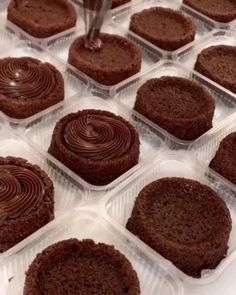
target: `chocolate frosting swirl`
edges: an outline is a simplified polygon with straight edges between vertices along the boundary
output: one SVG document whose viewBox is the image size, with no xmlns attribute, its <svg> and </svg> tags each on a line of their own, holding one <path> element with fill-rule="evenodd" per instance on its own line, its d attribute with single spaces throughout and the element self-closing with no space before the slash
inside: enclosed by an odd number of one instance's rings
<svg viewBox="0 0 236 295">
<path fill-rule="evenodd" d="M 12 165 L 4 165 L 0 167 L 0 220 L 13 219 L 17 218 L 21 216 L 30 212 L 30 211 L 41 203 L 44 195 L 44 185 L 42 181 L 35 173 L 30 170 L 23 167 Z"/>
<path fill-rule="evenodd" d="M 51 93 L 54 88 L 56 83 L 54 73 L 50 67 L 46 64 L 44 64 L 38 60 L 32 58 L 26 57 L 21 58 L 7 58 L 0 60 L 0 93 L 9 97 L 20 99 L 38 99 L 47 97 Z"/>
<path fill-rule="evenodd" d="M 131 132 L 127 125 L 120 120 L 112 117 L 99 115 L 85 115 L 68 123 L 65 129 L 64 136 L 65 141 L 67 148 L 74 152 L 82 157 L 93 160 L 109 160 L 113 159 L 118 158 L 124 154 L 128 151 L 131 145 L 132 137 Z"/>
</svg>

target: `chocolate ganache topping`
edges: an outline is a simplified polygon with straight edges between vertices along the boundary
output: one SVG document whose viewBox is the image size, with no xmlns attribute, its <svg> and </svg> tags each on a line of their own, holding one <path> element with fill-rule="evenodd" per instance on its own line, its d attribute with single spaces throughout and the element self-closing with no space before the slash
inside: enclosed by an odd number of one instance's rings
<svg viewBox="0 0 236 295">
<path fill-rule="evenodd" d="M 30 212 L 33 208 L 41 203 L 44 195 L 44 185 L 42 181 L 35 173 L 30 170 L 23 167 L 12 165 L 4 165 L 0 167 L 0 221 L 8 219 L 14 219 Z"/>
<path fill-rule="evenodd" d="M 128 151 L 130 147 L 132 142 L 132 138 L 131 133 L 128 127 L 121 120 L 113 118 L 108 116 L 94 115 L 85 115 L 68 123 L 65 129 L 64 133 L 64 137 L 67 148 L 74 152 L 82 157 L 93 160 L 109 160 L 120 157 Z"/>
<path fill-rule="evenodd" d="M 0 60 L 0 94 L 19 99 L 38 99 L 47 97 L 52 91 L 55 87 L 56 82 L 53 71 L 48 65 L 41 62 L 39 60 L 28 57 L 24 57 L 22 58 L 7 58 Z"/>
</svg>

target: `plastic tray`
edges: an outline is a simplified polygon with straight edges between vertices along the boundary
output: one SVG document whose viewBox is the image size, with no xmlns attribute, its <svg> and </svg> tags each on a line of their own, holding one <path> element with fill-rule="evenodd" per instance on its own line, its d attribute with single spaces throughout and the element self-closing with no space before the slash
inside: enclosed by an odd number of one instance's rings
<svg viewBox="0 0 236 295">
<path fill-rule="evenodd" d="M 26 56 L 38 59 L 44 62 L 48 62 L 55 66 L 62 74 L 64 79 L 65 87 L 65 99 L 69 99 L 67 98 L 77 93 L 82 94 L 87 86 L 86 85 L 86 81 L 79 77 L 79 75 L 75 76 L 70 70 L 70 66 L 61 62 L 61 61 L 56 58 L 48 53 L 39 46 L 30 42 L 25 43 L 24 41 L 19 41 L 15 42 L 8 48 L 5 46 L 5 50 L 0 51 L 0 58 L 11 57 L 22 57 Z M 35 117 L 35 115 L 25 119 L 16 119 L 9 117 L 5 114 L 5 118 L 12 123 L 17 124 L 22 124 Z M 8 38 L 8 35 L 5 36 Z M 10 41 L 6 45 L 11 42 Z"/>
<path fill-rule="evenodd" d="M 190 17 L 195 24 L 197 29 L 196 33 L 195 40 L 198 40 L 207 34 L 212 30 L 214 26 L 214 22 L 206 17 L 204 17 L 195 11 L 188 7 L 182 4 L 175 0 L 140 0 L 128 4 L 123 7 L 118 8 L 114 10 L 113 14 L 113 18 L 114 22 L 123 27 L 128 31 L 129 29 L 130 19 L 133 14 L 140 12 L 144 9 L 147 9 L 153 7 L 164 7 L 182 11 L 186 16 Z M 169 51 L 158 48 L 163 54 L 163 56 L 170 57 L 173 55 L 174 51 Z M 137 37 L 145 43 L 147 43 L 155 48 L 156 46 L 153 44 L 135 34 Z"/>
<path fill-rule="evenodd" d="M 217 87 L 212 83 L 196 72 L 190 70 L 185 67 L 178 62 L 170 61 L 160 61 L 157 65 L 152 67 L 152 69 L 143 74 L 137 76 L 122 87 L 114 89 L 114 92 L 118 94 L 114 97 L 123 104 L 127 105 L 129 108 L 133 108 L 136 98 L 137 90 L 148 80 L 152 78 L 158 78 L 162 76 L 176 76 L 190 79 L 190 80 L 194 81 L 207 88 L 210 93 L 212 94 L 215 99 L 216 107 L 213 120 L 213 129 L 219 123 L 225 119 L 231 114 L 235 111 L 236 101 L 235 96 L 225 92 Z M 175 142 L 184 147 L 188 145 L 194 141 L 186 141 L 180 140 L 171 135 L 169 135 L 173 140 Z M 142 117 L 143 119 L 153 126 L 158 126 L 146 118 Z"/>
<path fill-rule="evenodd" d="M 51 137 L 55 126 L 58 121 L 67 114 L 86 109 L 100 109 L 109 111 L 121 116 L 130 122 L 135 127 L 139 134 L 141 143 L 140 148 L 140 152 L 139 163 L 121 176 L 109 184 L 108 185 L 100 186 L 91 185 L 78 176 L 61 163 L 55 160 L 62 169 L 71 173 L 85 186 L 91 190 L 99 191 L 103 191 L 109 190 L 125 179 L 136 170 L 152 159 L 155 155 L 157 153 L 165 147 L 168 141 L 162 133 L 157 130 L 153 130 L 146 124 L 139 119 L 137 115 L 118 103 L 111 100 L 106 100 L 102 99 L 97 96 L 90 96 L 88 95 L 83 97 L 76 95 L 70 99 L 70 102 L 61 104 L 61 107 L 55 108 L 53 112 L 45 112 L 44 116 L 35 119 L 24 126 L 27 138 L 35 144 L 42 150 L 46 152 L 48 149 L 51 141 Z"/>
<path fill-rule="evenodd" d="M 103 219 L 98 216 L 94 211 L 80 210 L 73 212 L 60 220 L 53 222 L 43 229 L 40 234 L 36 235 L 18 247 L 16 254 L 8 258 L 2 268 L 0 267 L 0 276 L 5 278 L 5 286 L 8 286 L 8 292 L 3 295 L 19 295 L 23 294 L 23 289 L 25 276 L 25 272 L 32 261 L 36 256 L 36 254 L 40 252 L 48 246 L 56 242 L 70 238 L 87 239 L 92 239 L 97 242 L 101 242 L 112 245 L 127 257 L 138 274 L 141 288 L 141 295 L 154 295 L 158 294 L 167 295 L 183 295 L 182 291 L 182 287 L 179 280 L 174 276 L 166 271 L 169 267 L 161 259 L 155 258 L 144 250 L 137 241 L 133 240 L 126 231 L 119 230 Z M 11 279 L 10 282 L 7 283 L 7 279 Z"/>
<path fill-rule="evenodd" d="M 8 20 L 5 22 L 6 28 L 13 32 L 17 37 L 24 40 L 28 40 L 46 47 L 57 40 L 59 40 L 62 38 L 68 38 L 69 36 L 73 36 L 78 28 L 83 28 L 84 30 L 84 23 L 82 18 L 80 14 L 79 7 L 76 5 L 74 5 L 73 1 L 70 1 L 74 6 L 76 10 L 77 16 L 78 14 L 76 26 L 59 33 L 49 37 L 43 38 L 38 38 L 31 35 L 12 22 Z M 5 19 L 7 15 L 5 11 Z"/>
<path fill-rule="evenodd" d="M 203 38 L 197 42 L 193 45 L 186 45 L 183 50 L 179 51 L 176 51 L 174 58 L 185 65 L 189 68 L 193 69 L 197 59 L 198 54 L 201 53 L 202 50 L 207 48 L 211 46 L 220 45 L 227 45 L 236 46 L 236 42 L 235 33 L 234 31 L 227 30 L 213 30 L 208 36 Z M 220 88 L 225 90 L 228 93 L 233 93 L 215 82 L 207 78 L 205 78 L 209 81 L 212 81 L 212 83 Z"/>
<path fill-rule="evenodd" d="M 199 162 L 185 152 L 176 152 L 174 153 L 166 152 L 156 158 L 155 163 L 137 172 L 130 180 L 123 183 L 106 196 L 101 203 L 101 208 L 105 207 L 105 214 L 107 219 L 116 223 L 124 227 L 132 211 L 136 197 L 143 187 L 153 181 L 163 177 L 183 177 L 197 180 L 212 187 L 225 201 L 230 211 L 232 220 L 232 229 L 229 242 L 229 249 L 226 258 L 221 261 L 221 262 L 215 270 L 203 270 L 201 279 L 196 279 L 188 276 L 174 266 L 173 267 L 186 285 L 206 285 L 212 283 L 223 273 L 236 257 L 236 199 L 235 197 L 236 191 L 234 191 L 216 175 L 203 166 L 200 165 Z M 147 246 L 147 248 L 159 258 L 159 254 Z"/>
<path fill-rule="evenodd" d="M 233 114 L 224 122 L 218 126 L 218 127 L 211 131 L 205 136 L 204 136 L 198 140 L 189 147 L 189 149 L 204 165 L 208 166 L 215 155 L 219 147 L 221 141 L 229 134 L 236 131 L 236 114 Z M 227 182 L 236 189 L 235 185 L 223 177 L 224 176 L 218 175 Z"/>
<path fill-rule="evenodd" d="M 142 55 L 142 59 L 141 72 L 145 71 L 151 66 L 160 60 L 162 53 L 158 49 L 154 49 L 153 46 L 144 45 L 143 42 L 139 42 L 132 33 L 128 33 L 120 27 L 114 23 L 109 21 L 103 25 L 102 31 L 108 33 L 112 34 L 116 34 L 127 37 L 127 38 L 131 39 L 138 44 L 141 50 Z M 55 42 L 48 48 L 51 53 L 59 58 L 64 62 L 67 62 L 68 58 L 68 54 L 69 48 L 75 38 L 73 35 L 68 38 L 62 39 Z M 95 81 L 86 75 L 84 73 L 83 75 L 90 83 L 90 85 L 104 92 L 109 94 L 111 90 L 115 86 L 106 86 L 99 83 Z M 84 30 L 78 30 L 76 33 L 76 37 L 84 34 Z M 116 84 L 116 86 L 122 86 L 128 79 Z M 72 67 L 76 73 L 82 73 L 74 67 Z"/>
<path fill-rule="evenodd" d="M 73 209 L 77 206 L 83 204 L 83 198 L 86 198 L 86 192 L 82 186 L 74 181 L 71 183 L 72 178 L 68 176 L 64 173 L 63 174 L 57 169 L 53 168 L 50 162 L 47 157 L 40 153 L 35 150 L 30 144 L 25 141 L 19 136 L 11 131 L 8 127 L 6 123 L 0 118 L 0 139 L 1 143 L 0 148 L 0 156 L 4 157 L 8 156 L 21 157 L 28 160 L 30 163 L 39 165 L 48 175 L 53 181 L 55 190 L 54 194 L 55 204 L 55 218 L 59 217 L 60 215 L 64 214 Z M 0 259 L 9 256 L 14 250 L 15 247 L 13 247 L 0 255 Z M 0 284 L 1 286 L 1 279 Z"/>
</svg>

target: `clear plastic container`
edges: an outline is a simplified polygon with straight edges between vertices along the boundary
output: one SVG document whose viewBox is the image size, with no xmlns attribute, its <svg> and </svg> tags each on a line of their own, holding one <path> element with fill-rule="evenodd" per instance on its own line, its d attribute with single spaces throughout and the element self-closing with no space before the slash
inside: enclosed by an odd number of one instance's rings
<svg viewBox="0 0 236 295">
<path fill-rule="evenodd" d="M 169 265 L 160 258 L 154 257 L 149 253 L 135 240 L 125 231 L 117 228 L 99 216 L 94 211 L 84 210 L 77 210 L 48 225 L 33 237 L 30 237 L 25 243 L 18 246 L 16 253 L 11 255 L 0 267 L 1 284 L 4 277 L 3 286 L 8 291 L 0 295 L 22 295 L 23 291 L 25 276 L 25 272 L 37 254 L 47 247 L 55 242 L 71 238 L 86 239 L 92 239 L 96 242 L 100 242 L 112 245 L 118 250 L 125 255 L 136 271 L 140 282 L 141 291 L 141 295 L 183 295 L 183 290 L 179 279 L 169 272 Z"/>
<path fill-rule="evenodd" d="M 235 111 L 236 102 L 236 98 L 232 95 L 215 86 L 215 85 L 196 72 L 190 70 L 181 64 L 177 62 L 173 61 L 161 61 L 156 65 L 151 68 L 151 70 L 147 71 L 143 74 L 137 76 L 119 88 L 114 89 L 114 92 L 117 94 L 115 98 L 116 99 L 130 108 L 133 108 L 135 103 L 136 99 L 137 90 L 148 80 L 152 78 L 158 78 L 164 76 L 175 76 L 189 79 L 198 83 L 203 86 L 212 94 L 215 99 L 215 111 L 213 119 L 213 128 L 215 127 L 226 118 Z M 172 138 L 173 142 L 178 143 L 178 145 L 184 147 L 192 143 L 194 141 L 186 141 L 180 140 L 171 135 L 168 135 Z M 153 126 L 157 126 L 157 125 L 142 116 L 143 120 L 145 120 L 149 124 Z M 176 145 L 172 146 L 175 147 Z"/>
<path fill-rule="evenodd" d="M 175 0 L 140 0 L 131 2 L 123 7 L 118 8 L 113 11 L 113 21 L 124 28 L 127 32 L 129 29 L 130 19 L 132 15 L 145 9 L 153 7 L 162 7 L 169 8 L 183 12 L 186 16 L 191 18 L 196 25 L 196 31 L 195 40 L 198 40 L 210 32 L 214 27 L 215 23 L 208 18 L 203 16 L 192 9 Z M 163 54 L 163 56 L 170 57 L 173 55 L 174 51 L 169 51 L 165 50 L 158 48 Z M 156 46 L 151 43 L 135 34 L 138 38 L 144 42 L 149 44 L 149 46 Z"/>
<path fill-rule="evenodd" d="M 216 128 L 204 136 L 203 136 L 189 147 L 189 149 L 193 154 L 193 155 L 197 157 L 200 162 L 207 166 L 211 163 L 210 162 L 214 157 L 217 151 L 222 140 L 228 135 L 233 132 L 236 132 L 236 114 L 234 113 L 226 120 Z M 222 176 L 218 176 L 220 177 L 230 185 L 234 187 L 235 190 L 236 188 L 234 184 L 233 184 Z"/>
<path fill-rule="evenodd" d="M 195 65 L 197 58 L 198 54 L 200 54 L 202 50 L 203 50 L 211 46 L 221 45 L 225 45 L 236 46 L 235 32 L 233 31 L 227 30 L 213 30 L 209 35 L 203 38 L 197 42 L 193 45 L 186 45 L 183 50 L 179 51 L 176 51 L 174 58 L 189 68 L 193 69 Z M 211 81 L 212 84 L 223 90 L 227 93 L 231 93 L 232 95 L 232 92 L 221 86 L 215 82 L 207 78 L 205 78 L 206 80 Z"/>
<path fill-rule="evenodd" d="M 104 212 L 106 217 L 110 222 L 114 222 L 125 228 L 128 219 L 131 215 L 135 200 L 142 188 L 151 182 L 164 177 L 182 177 L 196 180 L 213 188 L 226 203 L 230 211 L 232 220 L 232 229 L 228 245 L 229 247 L 227 255 L 214 270 L 204 270 L 200 279 L 193 278 L 185 274 L 173 265 L 173 267 L 177 272 L 186 287 L 191 285 L 193 289 L 198 287 L 198 285 L 204 285 L 207 291 L 207 285 L 216 281 L 228 267 L 236 257 L 236 190 L 233 190 L 216 175 L 209 170 L 204 165 L 200 165 L 198 161 L 193 158 L 190 152 L 182 152 L 166 152 L 158 156 L 153 164 L 135 173 L 129 180 L 124 182 L 118 187 L 111 192 L 107 194 L 101 202 L 101 208 L 105 208 Z M 160 255 L 149 247 L 146 246 L 149 251 L 159 257 Z M 203 293 L 199 292 L 199 294 L 207 294 Z"/>
<path fill-rule="evenodd" d="M 4 50 L 0 51 L 0 58 L 11 57 L 30 57 L 38 59 L 44 62 L 48 62 L 56 67 L 61 73 L 63 75 L 65 87 L 65 100 L 77 93 L 82 95 L 85 90 L 88 86 L 87 87 L 87 82 L 83 78 L 78 75 L 76 75 L 70 70 L 70 66 L 62 62 L 41 48 L 40 46 L 30 42 L 18 41 L 13 42 L 11 46 L 7 47 L 7 44 L 12 42 L 9 40 L 4 48 Z M 37 114 L 25 119 L 18 119 L 12 118 L 6 115 L 5 114 L 5 118 L 9 121 L 14 124 L 22 124 L 28 121 L 33 119 Z M 8 36 L 6 33 L 6 39 Z"/>
<path fill-rule="evenodd" d="M 76 5 L 74 5 L 77 15 L 78 15 L 77 20 L 76 26 L 59 33 L 49 37 L 43 38 L 38 38 L 33 36 L 29 34 L 21 28 L 12 22 L 8 20 L 6 22 L 6 28 L 13 32 L 19 39 L 31 41 L 37 44 L 41 44 L 43 46 L 48 46 L 57 40 L 63 39 L 64 38 L 68 38 L 75 35 L 77 29 L 79 28 L 79 29 L 83 28 L 84 30 L 84 24 L 82 16 L 81 18 L 81 13 L 79 7 Z M 5 19 L 7 15 L 5 11 Z M 73 4 L 73 1 L 69 1 L 72 2 Z"/>
<path fill-rule="evenodd" d="M 141 50 L 142 56 L 141 72 L 143 72 L 149 68 L 154 64 L 159 61 L 162 56 L 162 54 L 158 49 L 148 45 L 141 42 L 131 33 L 129 33 L 114 23 L 108 20 L 103 26 L 102 31 L 107 33 L 120 35 L 128 38 L 132 40 L 138 44 Z M 69 38 L 65 38 L 55 42 L 48 48 L 51 53 L 59 58 L 64 62 L 67 62 L 68 56 L 69 48 L 75 38 L 75 36 L 70 36 Z M 90 85 L 96 88 L 105 93 L 111 94 L 110 91 L 114 86 L 121 87 L 124 83 L 130 79 L 129 78 L 115 85 L 111 86 L 106 86 L 101 84 L 84 74 L 83 74 L 90 83 Z M 76 32 L 76 37 L 84 34 L 84 30 L 79 30 Z M 81 73 L 79 70 L 72 66 L 72 67 L 76 73 Z"/>
<path fill-rule="evenodd" d="M 138 115 L 115 101 L 102 99 L 97 96 L 88 95 L 86 96 L 74 95 L 68 102 L 62 103 L 57 106 L 51 111 L 45 112 L 43 116 L 39 116 L 30 122 L 23 126 L 26 137 L 40 149 L 46 152 L 49 148 L 53 131 L 56 124 L 61 118 L 70 113 L 73 113 L 85 109 L 99 109 L 109 111 L 122 117 L 130 122 L 135 128 L 139 134 L 140 140 L 140 148 L 139 163 L 135 166 L 109 184 L 108 185 L 100 186 L 91 185 L 74 173 L 60 162 L 54 159 L 58 166 L 63 170 L 73 175 L 79 182 L 92 191 L 102 191 L 102 195 L 106 191 L 111 189 L 125 179 L 131 174 L 149 161 L 151 161 L 156 154 L 166 147 L 168 140 L 158 129 L 153 129 L 139 119 Z"/>
<path fill-rule="evenodd" d="M 34 149 L 28 142 L 23 140 L 21 136 L 16 134 L 11 131 L 4 120 L 0 117 L 0 139 L 1 143 L 0 148 L 0 156 L 3 157 L 11 156 L 16 157 L 21 157 L 29 161 L 30 163 L 38 165 L 42 169 L 43 169 L 52 180 L 54 185 L 55 215 L 56 220 L 60 216 L 64 214 L 78 206 L 82 205 L 87 196 L 86 191 L 79 183 L 70 176 L 65 173 L 63 173 L 58 169 L 56 167 L 52 161 L 51 161 L 43 154 Z M 0 255 L 0 260 L 10 255 L 13 252 L 16 246 L 1 254 Z M 0 284 L 1 286 L 1 279 Z"/>
</svg>

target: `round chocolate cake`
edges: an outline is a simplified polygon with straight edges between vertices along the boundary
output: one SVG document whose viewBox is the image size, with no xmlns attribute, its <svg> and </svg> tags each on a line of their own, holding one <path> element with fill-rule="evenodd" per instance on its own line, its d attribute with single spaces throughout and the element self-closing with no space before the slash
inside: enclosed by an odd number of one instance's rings
<svg viewBox="0 0 236 295">
<path fill-rule="evenodd" d="M 216 153 L 216 154 L 210 163 L 210 168 L 211 168 L 230 181 L 235 184 L 236 184 L 236 160 L 235 155 L 236 149 L 235 151 L 236 143 L 236 132 L 233 132 L 224 138 L 221 142 L 219 148 Z"/>
<path fill-rule="evenodd" d="M 78 241 L 77 239 L 71 239 L 58 242 L 45 249 L 42 253 L 37 255 L 27 271 L 24 289 L 24 295 L 57 295 L 61 294 L 80 295 L 88 295 L 92 294 L 107 295 L 140 295 L 140 289 L 137 275 L 131 264 L 125 256 L 111 246 L 100 243 L 96 244 L 91 240 Z"/>
<path fill-rule="evenodd" d="M 127 228 L 156 251 L 172 262 L 180 269 L 187 274 L 194 277 L 200 277 L 202 269 L 214 269 L 226 254 L 228 248 L 227 244 L 229 239 L 231 228 L 231 220 L 230 213 L 224 201 L 211 188 L 196 181 L 180 178 L 162 178 L 146 186 L 139 194 L 135 202 L 132 214 L 127 224 Z"/>
<path fill-rule="evenodd" d="M 134 109 L 164 129 L 178 138 L 184 140 L 194 140 L 212 127 L 212 122 L 215 106 L 214 98 L 202 87 L 196 83 L 186 79 L 177 77 L 162 77 L 149 80 L 142 85 L 138 90 Z"/>
<path fill-rule="evenodd" d="M 48 152 L 77 174 L 88 182 L 95 185 L 105 185 L 111 182 L 138 163 L 139 153 L 139 135 L 131 124 L 120 117 L 106 111 L 96 110 L 85 110 L 70 114 L 62 118 L 56 125 L 52 137 L 51 144 Z"/>
<path fill-rule="evenodd" d="M 29 34 L 35 37 L 40 38 L 44 38 L 49 37 L 58 33 L 62 32 L 75 26 L 77 17 L 75 9 L 73 5 L 67 0 L 39 0 L 41 1 L 33 0 L 11 0 L 8 9 L 8 13 L 7 18 L 13 23 Z"/>
<path fill-rule="evenodd" d="M 236 93 L 236 46 L 220 45 L 212 46 L 205 49 L 199 54 L 195 66 L 195 70 L 203 75 L 219 84 L 235 93 Z"/>
<path fill-rule="evenodd" d="M 216 21 L 225 23 L 233 21 L 236 17 L 236 2 L 233 0 L 183 0 L 183 3 L 193 8 Z"/>
<path fill-rule="evenodd" d="M 75 67 L 99 83 L 106 85 L 113 85 L 122 81 L 139 72 L 141 68 L 141 53 L 139 47 L 135 43 L 128 39 L 121 36 L 108 34 L 100 34 L 100 38 L 102 42 L 102 48 L 97 50 L 92 50 L 85 47 L 85 37 L 81 36 L 74 41 L 70 47 L 69 52 L 68 62 Z"/>
<path fill-rule="evenodd" d="M 182 12 L 167 8 L 159 7 L 151 7 L 153 8 L 146 9 L 136 14 L 132 15 L 130 23 L 130 30 L 145 39 L 157 46 L 165 50 L 172 51 L 177 49 L 191 42 L 195 39 L 196 30 L 196 26 L 190 18 L 185 16 Z"/>
<path fill-rule="evenodd" d="M 43 226 L 54 218 L 54 191 L 53 184 L 51 180 L 44 171 L 40 169 L 37 165 L 33 165 L 21 158 L 7 157 L 6 158 L 0 157 L 0 252 L 4 252 Z"/>
<path fill-rule="evenodd" d="M 48 63 L 43 63 L 36 59 L 30 57 L 14 58 L 8 58 L 0 59 L 0 110 L 10 117 L 20 119 L 26 118 L 31 116 L 63 100 L 64 98 L 64 81 L 60 72 L 52 65 Z"/>
</svg>

